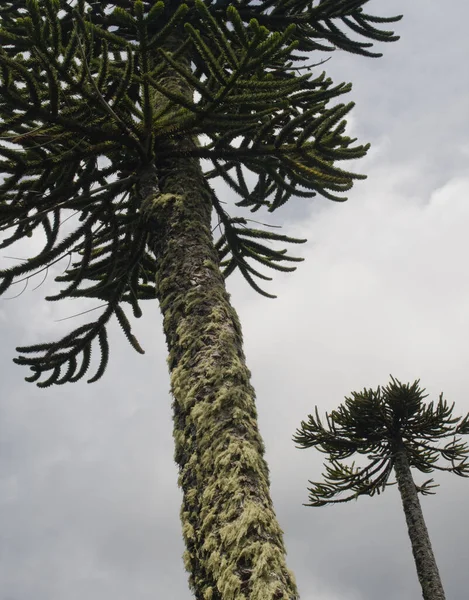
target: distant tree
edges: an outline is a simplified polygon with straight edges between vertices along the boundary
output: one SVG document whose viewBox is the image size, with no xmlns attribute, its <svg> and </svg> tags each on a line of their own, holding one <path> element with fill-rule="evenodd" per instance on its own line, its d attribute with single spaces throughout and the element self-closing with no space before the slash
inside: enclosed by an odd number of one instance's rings
<svg viewBox="0 0 469 600">
<path fill-rule="evenodd" d="M 469 433 L 469 414 L 464 417 L 453 417 L 454 402 L 450 407 L 441 394 L 437 404 L 423 402 L 426 396 L 416 380 L 413 384 L 403 384 L 392 377 L 387 387 L 353 392 L 338 409 L 326 415 L 326 426 L 322 424 L 316 406 L 315 417 L 309 414 L 307 422 L 303 421 L 293 438 L 296 444 L 302 449 L 314 447 L 329 456 L 325 465 L 324 483 L 311 482 L 308 506 L 320 507 L 329 504 L 347 502 L 360 496 L 379 494 L 388 486 L 397 483 L 401 497 L 418 576 L 425 600 L 444 600 L 445 596 L 417 493 L 430 494 L 435 486 L 432 478 L 419 485 L 414 484 L 411 467 L 428 474 L 435 470 L 451 472 L 464 477 L 469 477 L 469 446 L 458 436 Z M 342 462 L 355 454 L 367 455 L 369 463 L 365 468 Z M 435 445 L 448 437 L 452 440 L 442 447 Z M 441 457 L 449 462 L 448 467 L 436 463 Z M 389 481 L 394 470 L 395 482 Z M 342 496 L 346 491 L 352 494 Z"/>
<path fill-rule="evenodd" d="M 239 215 L 210 185 L 218 176 L 238 195 L 237 204 L 251 211 L 276 211 L 293 197 L 341 200 L 360 176 L 341 168 L 343 161 L 364 157 L 368 148 L 346 134 L 346 118 L 354 103 L 339 102 L 352 86 L 334 83 L 311 64 L 311 53 L 338 49 L 366 56 L 380 56 L 372 50 L 373 41 L 393 41 L 398 37 L 381 27 L 400 19 L 373 16 L 363 11 L 369 0 L 238 0 L 234 2 L 202 0 L 0 0 L 0 24 L 0 248 L 9 248 L 37 233 L 44 246 L 23 261 L 0 270 L 0 295 L 64 258 L 71 262 L 57 280 L 64 286 L 47 300 L 92 298 L 101 312 L 57 341 L 19 348 L 17 363 L 31 368 L 30 380 L 44 387 L 77 381 L 90 373 L 92 351 L 97 360 L 90 382 L 102 377 L 109 359 L 108 323 L 116 319 L 134 349 L 143 352 L 130 327 L 129 312 L 140 318 L 143 300 L 158 301 L 163 315 L 173 398 L 175 450 L 183 496 L 181 515 L 191 587 L 198 600 L 265 600 L 297 598 L 296 585 L 285 563 L 283 537 L 272 506 L 263 443 L 258 429 L 254 393 L 243 353 L 241 329 L 223 280 L 237 269 L 257 292 L 269 295 L 258 283 L 270 279 L 262 270 L 292 271 L 299 259 L 286 252 L 284 244 L 301 242 Z"/>
</svg>

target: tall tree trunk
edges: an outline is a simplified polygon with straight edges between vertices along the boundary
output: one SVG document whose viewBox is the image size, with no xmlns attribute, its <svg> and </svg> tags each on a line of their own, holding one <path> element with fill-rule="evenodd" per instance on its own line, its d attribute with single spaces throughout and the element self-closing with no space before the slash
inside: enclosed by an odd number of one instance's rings
<svg viewBox="0 0 469 600">
<path fill-rule="evenodd" d="M 424 519 L 415 484 L 413 480 L 405 449 L 401 443 L 396 452 L 394 466 L 398 486 L 401 497 L 418 577 L 422 590 L 424 600 L 446 600 L 438 569 L 432 548 L 427 528 Z"/>
<path fill-rule="evenodd" d="M 164 330 L 168 346 L 174 414 L 175 459 L 179 466 L 179 483 L 183 491 L 181 517 L 186 548 L 185 563 L 190 575 L 191 587 L 197 600 L 293 600 L 298 597 L 295 582 L 286 565 L 282 532 L 277 522 L 269 492 L 268 468 L 263 458 L 264 448 L 257 426 L 255 398 L 243 352 L 240 324 L 226 291 L 211 233 L 211 196 L 198 161 L 190 158 L 172 159 L 166 154 L 142 175 L 140 191 L 144 199 L 141 207 L 142 217 L 148 220 L 152 238 L 152 246 L 158 263 L 157 292 L 164 319 Z M 165 70 L 163 84 L 191 96 L 192 92 L 175 71 Z M 177 141 L 178 147 L 190 148 L 196 141 L 187 138 Z M 177 46 L 175 39 L 167 44 L 168 51 Z"/>
</svg>

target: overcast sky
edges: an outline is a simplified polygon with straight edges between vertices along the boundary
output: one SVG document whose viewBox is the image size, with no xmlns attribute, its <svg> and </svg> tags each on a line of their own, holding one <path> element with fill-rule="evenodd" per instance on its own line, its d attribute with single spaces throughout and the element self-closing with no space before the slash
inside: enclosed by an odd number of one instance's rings
<svg viewBox="0 0 469 600">
<path fill-rule="evenodd" d="M 238 278 L 228 283 L 243 325 L 247 357 L 257 392 L 260 428 L 266 443 L 275 506 L 286 538 L 289 566 L 294 570 L 303 600 L 415 600 L 420 594 L 397 489 L 347 505 L 314 509 L 301 506 L 307 499 L 307 480 L 320 478 L 322 457 L 315 452 L 295 450 L 291 438 L 297 426 L 317 404 L 321 411 L 334 409 L 350 391 L 388 383 L 390 373 L 404 382 L 418 378 L 434 400 L 442 390 L 460 414 L 469 411 L 468 387 L 469 343 L 469 168 L 469 92 L 467 23 L 469 10 L 466 0 L 453 0 L 451 4 L 421 0 L 372 1 L 369 12 L 404 13 L 405 19 L 395 26 L 402 40 L 382 47 L 383 59 L 368 59 L 336 52 L 325 66 L 333 80 L 355 82 L 349 97 L 356 102 L 350 127 L 360 140 L 373 142 L 369 156 L 353 166 L 369 179 L 358 183 L 346 204 L 296 199 L 282 211 L 286 233 L 310 239 L 299 251 L 306 259 L 295 273 L 276 277 L 270 288 L 279 296 L 275 301 L 259 297 Z M 143 357 L 133 352 L 119 330 L 113 333 L 110 365 L 104 378 L 96 384 L 79 383 L 44 391 L 24 382 L 26 371 L 10 362 L 18 345 L 53 339 L 74 321 L 56 322 L 77 309 L 41 301 L 52 281 L 50 277 L 44 286 L 13 301 L 0 301 L 1 344 L 0 443 L 0 600 L 191 600 L 181 558 L 183 548 L 179 522 L 180 495 L 173 455 L 171 412 L 165 347 L 158 308 L 149 304 L 136 329 L 147 352 Z M 469 481 L 438 476 L 439 491 L 421 501 L 448 599 L 465 599 L 469 585 L 468 509 Z"/>
</svg>

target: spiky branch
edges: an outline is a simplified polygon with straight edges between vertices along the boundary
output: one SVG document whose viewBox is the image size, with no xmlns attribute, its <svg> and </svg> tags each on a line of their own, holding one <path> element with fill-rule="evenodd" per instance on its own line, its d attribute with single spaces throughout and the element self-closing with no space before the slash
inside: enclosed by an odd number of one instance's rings
<svg viewBox="0 0 469 600">
<path fill-rule="evenodd" d="M 289 271 L 299 259 L 289 255 L 282 245 L 303 241 L 250 225 L 249 221 L 228 214 L 208 182 L 219 176 L 238 194 L 238 206 L 275 211 L 293 196 L 310 198 L 318 194 L 340 202 L 355 180 L 364 177 L 338 167 L 339 161 L 363 157 L 368 148 L 345 134 L 347 116 L 354 103 L 333 103 L 351 89 L 349 84 L 334 85 L 324 74 L 301 73 L 305 52 L 338 48 L 369 56 L 372 42 L 352 41 L 339 26 L 371 40 L 394 41 L 395 35 L 375 26 L 399 20 L 374 17 L 363 12 L 364 0 L 273 3 L 234 2 L 226 8 L 200 0 L 181 2 L 29 0 L 5 0 L 0 9 L 0 172 L 5 175 L 0 187 L 0 234 L 7 234 L 0 247 L 7 248 L 42 229 L 47 241 L 42 251 L 18 265 L 0 270 L 0 294 L 67 255 L 73 263 L 58 280 L 67 286 L 48 300 L 90 297 L 105 305 L 98 319 L 78 328 L 57 342 L 19 348 L 22 355 L 16 361 L 32 368 L 31 380 L 43 386 L 77 380 L 89 370 L 92 341 L 98 340 L 102 360 L 93 381 L 103 374 L 108 358 L 106 326 L 114 315 L 134 348 L 141 352 L 121 303 L 129 303 L 136 318 L 141 314 L 140 300 L 155 298 L 155 260 L 148 243 L 148 229 L 140 209 L 149 195 L 159 194 L 160 172 L 151 173 L 149 186 L 142 181 L 162 156 L 168 161 L 188 156 L 209 161 L 213 165 L 204 174 L 223 233 L 217 245 L 226 277 L 237 268 L 253 288 L 267 296 L 257 281 L 269 279 L 260 268 Z M 174 72 L 195 91 L 192 99 L 163 82 L 168 72 Z M 80 216 L 75 229 L 63 236 L 63 222 L 72 210 Z M 183 44 L 170 50 L 166 42 L 174 30 L 183 32 Z M 183 148 L 178 141 L 189 137 L 198 143 Z M 178 59 L 183 55 L 191 58 L 186 65 Z M 257 181 L 253 186 L 248 183 L 251 174 Z"/>
<path fill-rule="evenodd" d="M 404 451 L 410 468 L 415 468 L 423 473 L 430 473 L 435 470 L 451 472 L 464 477 L 469 477 L 469 446 L 460 437 L 469 433 L 469 414 L 464 417 L 453 417 L 454 403 L 450 406 L 441 394 L 437 403 L 424 403 L 426 396 L 416 380 L 413 384 L 402 384 L 392 377 L 387 387 L 354 392 L 337 409 L 326 415 L 324 425 L 317 411 L 301 424 L 293 438 L 299 448 L 314 448 L 327 455 L 323 482 L 310 482 L 309 506 L 322 506 L 328 504 L 346 502 L 359 496 L 379 494 L 395 482 L 390 480 L 395 465 L 397 448 Z M 355 454 L 366 455 L 369 462 L 365 467 L 345 462 Z M 431 479 L 418 486 L 418 491 L 423 494 L 431 494 L 434 486 Z M 451 440 L 441 447 L 441 440 Z M 450 465 L 441 465 L 441 459 Z"/>
</svg>

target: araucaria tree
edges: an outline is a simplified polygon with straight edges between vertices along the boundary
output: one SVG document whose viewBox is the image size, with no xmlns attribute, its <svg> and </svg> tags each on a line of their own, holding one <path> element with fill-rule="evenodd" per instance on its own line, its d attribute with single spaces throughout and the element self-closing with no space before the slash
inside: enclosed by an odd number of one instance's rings
<svg viewBox="0 0 469 600">
<path fill-rule="evenodd" d="M 0 271 L 0 294 L 65 257 L 71 262 L 56 280 L 66 285 L 47 300 L 90 298 L 96 300 L 100 315 L 57 341 L 19 348 L 17 363 L 31 367 L 29 379 L 44 387 L 78 381 L 90 370 L 92 345 L 100 358 L 88 382 L 103 376 L 109 355 L 106 327 L 115 316 L 134 349 L 143 352 L 131 329 L 127 309 L 140 318 L 142 300 L 158 300 L 163 315 L 174 401 L 174 432 L 183 498 L 181 514 L 191 588 L 198 600 L 260 600 L 298 598 L 294 581 L 286 566 L 282 538 L 269 495 L 268 472 L 257 426 L 254 394 L 243 354 L 240 326 L 225 289 L 224 278 L 237 269 L 254 289 L 268 296 L 258 282 L 268 279 L 262 268 L 292 271 L 297 260 L 277 245 L 301 242 L 229 213 L 209 182 L 220 176 L 238 196 L 237 205 L 253 211 L 276 211 L 292 197 L 311 198 L 317 194 L 340 201 L 360 176 L 339 168 L 338 162 L 363 157 L 368 149 L 346 135 L 346 117 L 353 105 L 336 101 L 350 91 L 350 84 L 336 84 L 309 64 L 311 52 L 337 49 L 374 57 L 369 40 L 390 41 L 398 39 L 381 25 L 400 19 L 371 16 L 362 10 L 369 0 L 208 1 L 142 0 L 2 0 L 0 7 L 0 169 L 0 228 L 5 249 L 38 232 L 45 238 L 43 249 L 28 259 Z M 215 215 L 221 235 L 213 241 L 211 220 Z"/>
<path fill-rule="evenodd" d="M 469 477 L 469 447 L 459 436 L 469 433 L 469 414 L 462 418 L 453 416 L 454 404 L 450 406 L 441 394 L 437 404 L 423 402 L 427 396 L 417 380 L 412 384 L 403 384 L 393 378 L 387 387 L 353 392 L 338 409 L 326 415 L 325 426 L 321 421 L 316 407 L 315 416 L 310 415 L 297 431 L 293 439 L 300 448 L 315 448 L 328 455 L 323 482 L 310 482 L 309 506 L 323 506 L 329 504 L 346 502 L 361 496 L 378 494 L 397 481 L 424 600 L 444 600 L 445 596 L 417 493 L 432 494 L 434 486 L 432 478 L 419 486 L 414 483 L 411 467 L 428 474 L 435 470 L 451 472 L 464 477 Z M 349 464 L 346 460 L 356 454 L 367 455 L 369 462 L 365 467 Z M 449 464 L 441 465 L 440 459 L 446 460 Z M 441 442 L 450 438 L 442 447 Z M 394 472 L 395 481 L 390 481 Z"/>
</svg>

